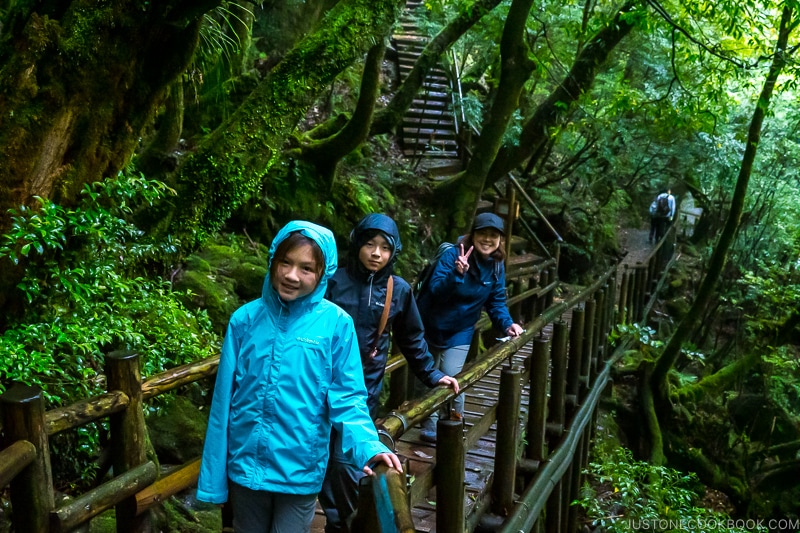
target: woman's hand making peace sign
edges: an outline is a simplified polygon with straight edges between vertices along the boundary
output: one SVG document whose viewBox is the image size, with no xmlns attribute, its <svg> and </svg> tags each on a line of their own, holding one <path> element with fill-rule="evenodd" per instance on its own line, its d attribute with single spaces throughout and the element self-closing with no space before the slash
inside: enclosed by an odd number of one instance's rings
<svg viewBox="0 0 800 533">
<path fill-rule="evenodd" d="M 473 250 L 474 246 L 471 246 L 465 253 L 463 243 L 459 243 L 460 250 L 460 254 L 457 258 L 455 264 L 456 269 L 458 273 L 462 275 L 466 273 L 469 268 L 468 258 L 471 254 Z"/>
</svg>

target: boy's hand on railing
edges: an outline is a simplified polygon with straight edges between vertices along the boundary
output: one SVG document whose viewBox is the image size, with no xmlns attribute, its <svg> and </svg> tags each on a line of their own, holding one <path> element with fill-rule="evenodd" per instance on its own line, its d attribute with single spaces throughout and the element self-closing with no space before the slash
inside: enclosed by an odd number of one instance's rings
<svg viewBox="0 0 800 533">
<path fill-rule="evenodd" d="M 383 463 L 392 468 L 393 468 L 402 473 L 403 469 L 399 459 L 394 453 L 380 453 L 373 456 L 363 468 L 363 472 L 368 475 L 373 475 L 374 473 L 370 465 L 374 466 L 378 463 Z"/>
<path fill-rule="evenodd" d="M 436 383 L 439 385 L 443 385 L 453 389 L 454 393 L 458 395 L 460 388 L 457 379 L 451 376 L 444 376 Z"/>
</svg>

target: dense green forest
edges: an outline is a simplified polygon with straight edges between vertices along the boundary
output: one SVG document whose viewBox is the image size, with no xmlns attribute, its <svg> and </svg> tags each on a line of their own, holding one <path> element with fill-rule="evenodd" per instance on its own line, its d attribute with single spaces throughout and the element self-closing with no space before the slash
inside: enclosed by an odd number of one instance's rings
<svg viewBox="0 0 800 533">
<path fill-rule="evenodd" d="M 0 392 L 14 382 L 40 385 L 52 407 L 103 391 L 102 360 L 113 349 L 132 349 L 145 354 L 144 375 L 216 354 L 229 312 L 260 293 L 271 238 L 285 222 L 300 217 L 331 227 L 343 245 L 352 226 L 366 212 L 387 212 L 399 222 L 405 247 L 397 270 L 409 279 L 440 242 L 466 230 L 480 201 L 513 172 L 562 239 L 559 278 L 568 284 L 585 284 L 624 253 L 617 239 L 619 228 L 644 228 L 653 195 L 669 187 L 681 203 L 691 200 L 703 213 L 691 237 L 680 242 L 680 255 L 656 322 L 618 330 L 638 342 L 617 370 L 619 383 L 635 383 L 609 400 L 624 442 L 641 461 L 695 473 L 702 484 L 725 495 L 735 516 L 797 516 L 800 512 L 800 176 L 799 4 L 795 1 L 725 0 L 712 1 L 428 0 L 414 14 L 431 38 L 410 73 L 400 81 L 391 38 L 405 3 L 398 0 L 299 0 L 254 2 L 213 0 L 27 1 L 1 0 L 0 13 Z M 472 153 L 460 172 L 436 178 L 401 154 L 397 131 L 427 72 L 441 63 L 461 73 L 462 93 L 454 95 Z M 64 489 L 92 484 L 96 435 L 77 435 L 54 441 L 54 450 L 80 457 L 80 469 L 58 473 Z M 543 242 L 555 240 L 540 217 L 526 212 Z"/>
</svg>

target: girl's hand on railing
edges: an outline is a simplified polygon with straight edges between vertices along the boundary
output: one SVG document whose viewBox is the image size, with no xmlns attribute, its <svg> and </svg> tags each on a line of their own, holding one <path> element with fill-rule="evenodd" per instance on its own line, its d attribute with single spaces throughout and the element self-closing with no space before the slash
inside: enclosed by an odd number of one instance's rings
<svg viewBox="0 0 800 533">
<path fill-rule="evenodd" d="M 363 472 L 368 475 L 373 475 L 374 473 L 370 465 L 374 465 L 381 462 L 392 468 L 393 468 L 402 473 L 403 469 L 399 459 L 394 453 L 380 453 L 373 456 L 363 468 Z"/>
</svg>

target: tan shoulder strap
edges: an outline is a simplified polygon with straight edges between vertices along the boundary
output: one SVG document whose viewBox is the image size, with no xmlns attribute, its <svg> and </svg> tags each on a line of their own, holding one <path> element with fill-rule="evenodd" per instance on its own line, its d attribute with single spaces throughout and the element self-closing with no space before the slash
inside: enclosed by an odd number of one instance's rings
<svg viewBox="0 0 800 533">
<path fill-rule="evenodd" d="M 375 345 L 369 355 L 373 358 L 377 355 L 377 344 L 382 335 L 387 324 L 390 311 L 393 289 L 393 276 L 390 274 L 388 278 L 386 297 L 384 307 L 379 323 L 378 331 L 376 336 Z"/>
</svg>

